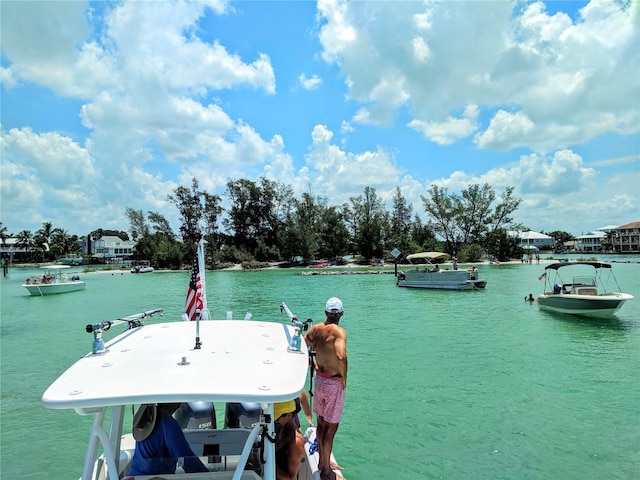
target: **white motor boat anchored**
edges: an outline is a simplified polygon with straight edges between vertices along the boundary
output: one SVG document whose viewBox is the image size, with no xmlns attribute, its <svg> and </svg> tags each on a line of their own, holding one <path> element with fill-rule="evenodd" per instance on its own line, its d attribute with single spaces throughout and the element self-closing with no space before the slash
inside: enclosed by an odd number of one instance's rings
<svg viewBox="0 0 640 480">
<path fill-rule="evenodd" d="M 577 261 L 573 262 L 563 262 L 550 264 L 545 267 L 545 272 L 538 279 L 545 279 L 545 292 L 537 297 L 537 301 L 540 307 L 548 310 L 566 314 L 605 318 L 614 315 L 626 301 L 635 298 L 631 295 L 622 292 L 614 275 L 611 264 L 593 261 Z M 562 270 L 562 275 L 572 280 L 566 281 L 560 276 Z M 607 285 L 613 283 L 613 288 Z"/>
<path fill-rule="evenodd" d="M 150 273 L 154 271 L 154 268 L 149 264 L 151 263 L 147 260 L 140 260 L 131 268 L 130 272 L 133 273 Z"/>
<path fill-rule="evenodd" d="M 476 268 L 472 267 L 464 270 L 460 269 L 442 269 L 436 262 L 450 258 L 449 254 L 441 252 L 420 252 L 422 253 L 411 254 L 406 257 L 409 262 L 414 268 L 398 272 L 397 277 L 397 286 L 402 287 L 432 289 L 463 290 L 483 289 L 486 285 L 486 280 L 478 278 L 478 272 Z"/>
</svg>

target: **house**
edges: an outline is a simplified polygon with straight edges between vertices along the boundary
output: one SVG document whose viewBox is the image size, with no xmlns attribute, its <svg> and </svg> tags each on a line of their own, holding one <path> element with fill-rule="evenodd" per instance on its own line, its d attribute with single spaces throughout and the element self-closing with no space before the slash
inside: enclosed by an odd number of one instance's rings
<svg viewBox="0 0 640 480">
<path fill-rule="evenodd" d="M 612 230 L 610 234 L 610 238 L 613 250 L 617 253 L 636 253 L 640 251 L 640 222 L 633 222 L 619 226 Z"/>
<path fill-rule="evenodd" d="M 554 239 L 548 235 L 532 231 L 521 232 L 513 231 L 508 233 L 512 238 L 516 238 L 518 246 L 525 249 L 534 247 L 537 249 L 552 249 L 554 246 Z"/>
<path fill-rule="evenodd" d="M 8 258 L 10 262 L 13 262 L 14 258 L 21 259 L 28 255 L 31 251 L 31 248 L 18 245 L 18 239 L 11 237 L 7 237 L 2 243 L 0 247 L 0 253 L 3 258 Z"/>
<path fill-rule="evenodd" d="M 576 252 L 594 252 L 602 250 L 602 244 L 606 242 L 607 236 L 607 232 L 598 230 L 591 232 L 575 237 L 573 248 Z"/>
<path fill-rule="evenodd" d="M 83 251 L 91 255 L 92 258 L 101 259 L 111 263 L 120 263 L 131 259 L 136 242 L 131 240 L 123 240 L 116 236 L 104 236 L 96 240 L 92 239 L 89 241 L 83 239 Z"/>
</svg>

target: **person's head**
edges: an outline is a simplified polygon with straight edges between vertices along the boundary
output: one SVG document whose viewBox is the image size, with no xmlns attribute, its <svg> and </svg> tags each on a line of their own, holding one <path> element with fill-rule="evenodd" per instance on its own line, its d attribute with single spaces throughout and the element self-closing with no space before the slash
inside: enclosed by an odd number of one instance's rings
<svg viewBox="0 0 640 480">
<path fill-rule="evenodd" d="M 296 405 L 294 400 L 288 400 L 290 401 L 279 402 L 274 405 L 274 420 L 277 425 L 282 425 L 291 421 L 296 410 Z"/>
<path fill-rule="evenodd" d="M 328 319 L 338 322 L 343 314 L 343 305 L 341 300 L 336 297 L 332 297 L 326 302 L 325 309 L 325 313 Z"/>
</svg>

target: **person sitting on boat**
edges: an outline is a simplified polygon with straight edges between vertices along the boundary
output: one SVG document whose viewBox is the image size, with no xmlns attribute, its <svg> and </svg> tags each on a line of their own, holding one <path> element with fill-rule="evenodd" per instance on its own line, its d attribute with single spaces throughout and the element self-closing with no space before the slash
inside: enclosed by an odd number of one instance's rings
<svg viewBox="0 0 640 480">
<path fill-rule="evenodd" d="M 276 476 L 277 480 L 296 480 L 304 448 L 304 439 L 295 421 L 298 409 L 294 400 L 284 402 L 276 403 L 274 407 L 274 412 L 276 439 L 275 445 L 276 465 Z"/>
<path fill-rule="evenodd" d="M 32 283 L 30 278 L 29 277 L 26 281 L 27 286 L 28 285 L 32 285 L 30 284 Z"/>
<path fill-rule="evenodd" d="M 181 404 L 177 403 L 167 403 L 156 405 L 142 405 L 134 418 L 133 434 L 136 441 L 135 451 L 131 463 L 130 476 L 143 475 L 174 474 L 176 469 L 176 464 L 179 457 L 184 459 L 183 469 L 187 473 L 209 471 L 192 450 L 177 420 L 172 416 Z"/>
</svg>

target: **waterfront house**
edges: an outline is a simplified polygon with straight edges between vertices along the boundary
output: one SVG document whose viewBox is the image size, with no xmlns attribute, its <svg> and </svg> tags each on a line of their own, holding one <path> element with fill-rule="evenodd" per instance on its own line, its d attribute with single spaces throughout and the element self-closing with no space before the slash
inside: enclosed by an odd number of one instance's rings
<svg viewBox="0 0 640 480">
<path fill-rule="evenodd" d="M 632 222 L 613 229 L 610 235 L 611 243 L 614 251 L 618 253 L 638 253 L 640 250 L 640 222 Z"/>
</svg>

